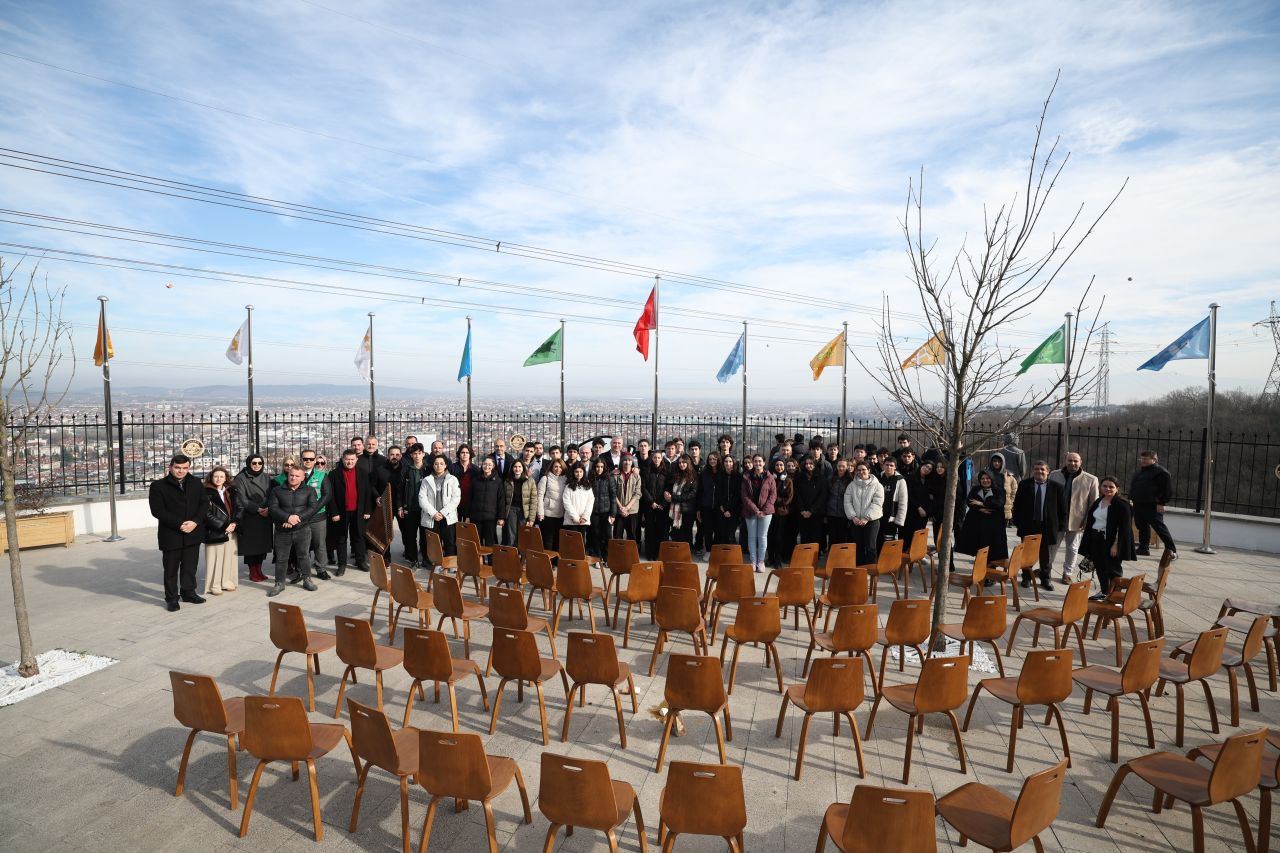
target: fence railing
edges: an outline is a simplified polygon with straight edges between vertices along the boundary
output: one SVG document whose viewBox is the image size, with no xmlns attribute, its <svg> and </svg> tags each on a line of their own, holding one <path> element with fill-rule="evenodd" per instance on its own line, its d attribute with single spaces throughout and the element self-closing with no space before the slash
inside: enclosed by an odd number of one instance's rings
<svg viewBox="0 0 1280 853">
<path fill-rule="evenodd" d="M 117 411 L 109 423 L 99 415 L 66 415 L 36 422 L 17 452 L 17 482 L 56 494 L 86 495 L 107 490 L 107 431 L 113 431 L 118 491 L 123 494 L 142 489 L 165 472 L 169 457 L 189 438 L 200 438 L 206 449 L 196 466 L 199 472 L 220 464 L 238 472 L 253 445 L 266 457 L 270 468 L 307 446 L 334 456 L 355 436 L 368 433 L 368 413 L 313 413 L 257 412 L 251 442 L 246 416 L 235 413 L 150 413 Z M 1104 427 L 1078 423 L 1072 425 L 1070 446 L 1083 455 L 1086 468 L 1098 475 L 1109 474 L 1127 483 L 1141 449 L 1155 449 L 1175 481 L 1174 506 L 1202 510 L 1205 487 L 1202 474 L 1207 445 L 1207 431 Z M 660 443 L 673 435 L 701 442 L 705 453 L 714 449 L 721 433 L 732 435 L 739 456 L 744 445 L 752 452 L 768 452 L 779 433 L 841 441 L 846 451 L 858 442 L 893 447 L 898 433 L 916 434 L 909 424 L 886 421 L 850 421 L 842 425 L 838 417 L 751 416 L 744 427 L 741 417 L 660 416 L 656 432 Z M 1228 433 L 1216 435 L 1213 510 L 1280 518 L 1280 436 Z M 469 437 L 466 414 L 455 412 L 413 413 L 385 412 L 375 417 L 374 430 L 386 447 L 412 434 L 425 441 L 433 436 L 452 449 Z M 469 434 L 476 448 L 487 453 L 495 439 L 518 435 L 550 445 L 559 441 L 561 425 L 557 413 L 480 413 L 473 416 Z M 598 436 L 621 435 L 630 445 L 654 432 L 648 415 L 572 415 L 565 419 L 567 441 L 582 442 Z M 1065 449 L 1062 423 L 1052 421 L 1020 435 L 1020 443 L 1029 460 L 1043 458 L 1057 465 Z M 985 466 L 987 452 L 977 460 Z"/>
</svg>

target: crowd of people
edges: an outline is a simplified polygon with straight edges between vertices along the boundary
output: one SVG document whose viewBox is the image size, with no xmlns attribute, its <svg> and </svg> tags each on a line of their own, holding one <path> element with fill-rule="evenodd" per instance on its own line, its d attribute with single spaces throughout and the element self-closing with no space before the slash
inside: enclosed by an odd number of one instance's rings
<svg viewBox="0 0 1280 853">
<path fill-rule="evenodd" d="M 366 527 L 375 510 L 389 511 L 400 529 L 404 561 L 415 567 L 427 566 L 426 531 L 438 534 L 445 557 L 454 554 L 457 522 L 475 523 L 483 545 L 517 544 L 520 527 L 538 527 L 545 546 L 556 551 L 562 529 L 580 531 L 591 555 L 606 557 L 609 538 L 635 539 L 644 558 L 654 560 L 664 540 L 685 541 L 699 559 L 716 543 L 739 543 L 757 573 L 786 563 L 796 542 L 817 543 L 822 555 L 835 543 L 856 543 L 859 563 L 873 563 L 882 544 L 931 527 L 936 541 L 946 505 L 949 458 L 935 447 L 918 454 L 907 434 L 898 435 L 895 448 L 858 443 L 846 458 L 838 442 L 779 434 L 770 452 L 734 456 L 734 437 L 724 433 L 705 457 L 700 441 L 670 438 L 659 449 L 644 438 L 627 447 L 621 437 L 559 447 L 529 440 L 512 453 L 500 437 L 483 456 L 464 442 L 450 453 L 439 439 L 426 448 L 413 434 L 382 452 L 377 436 L 354 436 L 331 470 L 325 455 L 307 447 L 270 476 L 263 455 L 251 454 L 238 474 L 217 466 L 199 484 L 190 475 L 191 459 L 174 455 L 167 476 L 151 484 L 150 505 L 159 525 L 167 607 L 176 612 L 182 602 L 201 603 L 195 578 L 200 544 L 206 547 L 205 595 L 235 590 L 242 558 L 252 582 L 274 581 L 268 595 L 278 595 L 290 581 L 308 589 L 350 569 L 368 571 Z M 1102 592 L 1123 572 L 1122 563 L 1147 553 L 1152 530 L 1176 557 L 1176 546 L 1162 518 L 1172 495 L 1172 481 L 1154 451 L 1143 450 L 1125 500 L 1117 478 L 1088 473 L 1079 454 L 1071 451 L 1058 471 L 1025 455 L 1011 434 L 1002 450 L 988 455 L 984 468 L 966 454 L 956 461 L 955 550 L 971 555 L 986 547 L 989 560 L 1008 558 L 1008 532 L 1042 535 L 1038 564 L 1040 585 L 1052 590 L 1052 567 L 1063 552 L 1061 581 L 1072 582 L 1077 571 L 1096 570 Z M 262 571 L 269 553 L 274 557 L 274 577 Z M 1027 588 L 1036 580 L 1026 570 L 1019 582 Z"/>
</svg>

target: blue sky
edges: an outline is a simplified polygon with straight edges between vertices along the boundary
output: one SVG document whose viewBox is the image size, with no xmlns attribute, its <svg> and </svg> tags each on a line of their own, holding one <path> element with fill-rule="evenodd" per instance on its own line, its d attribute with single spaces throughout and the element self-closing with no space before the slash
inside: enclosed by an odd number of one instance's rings
<svg viewBox="0 0 1280 853">
<path fill-rule="evenodd" d="M 288 0 L 271 3 L 139 2 L 0 3 L 0 146 L 366 216 L 767 288 L 767 294 L 664 284 L 661 351 L 664 396 L 735 400 L 741 388 L 713 378 L 746 319 L 752 322 L 751 397 L 828 408 L 839 404 L 839 371 L 811 382 L 807 359 L 848 320 L 855 352 L 870 366 L 885 295 L 906 349 L 923 340 L 899 224 L 908 180 L 925 168 L 927 229 L 947 251 L 981 228 L 983 208 L 1015 194 L 1042 99 L 1062 69 L 1047 128 L 1072 155 L 1046 225 L 1059 228 L 1080 204 L 1095 214 L 1128 177 L 1128 189 L 1051 291 L 1000 340 L 1027 352 L 1058 325 L 1092 275 L 1114 333 L 1111 400 L 1143 398 L 1204 380 L 1204 362 L 1174 362 L 1157 375 L 1133 370 L 1221 302 L 1219 386 L 1260 390 L 1274 354 L 1269 336 L 1251 328 L 1278 294 L 1280 28 L 1274 4 L 1114 3 L 1046 4 L 679 3 L 587 4 L 433 4 Z M 404 281 L 52 230 L 18 214 L 0 214 L 0 241 L 210 270 L 348 288 L 317 293 L 44 259 L 42 271 L 66 287 L 81 356 L 90 354 L 99 293 L 110 297 L 118 385 L 240 383 L 244 374 L 222 356 L 248 302 L 255 305 L 255 372 L 259 382 L 360 382 L 352 360 L 371 310 L 376 313 L 379 382 L 452 393 L 468 310 L 389 298 L 372 290 L 472 304 L 476 395 L 552 397 L 558 389 L 555 367 L 521 368 L 522 359 L 567 317 L 569 397 L 646 396 L 652 372 L 635 351 L 630 331 L 651 279 L 206 205 L 0 167 L 4 209 L 535 289 L 492 293 L 413 275 Z M 851 365 L 851 399 L 868 399 L 871 387 Z M 8 265 L 21 253 L 0 245 Z"/>
</svg>

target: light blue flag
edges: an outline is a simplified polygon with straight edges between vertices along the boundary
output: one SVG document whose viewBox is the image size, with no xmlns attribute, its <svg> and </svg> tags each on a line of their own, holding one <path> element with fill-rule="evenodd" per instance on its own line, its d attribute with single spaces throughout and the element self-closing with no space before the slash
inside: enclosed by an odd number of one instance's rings
<svg viewBox="0 0 1280 853">
<path fill-rule="evenodd" d="M 723 384 L 742 367 L 744 361 L 745 333 L 738 338 L 738 339 L 716 376 L 717 380 Z"/>
<path fill-rule="evenodd" d="M 469 378 L 472 374 L 471 343 L 471 331 L 468 329 L 467 335 L 456 381 L 460 382 L 465 378 Z"/>
<path fill-rule="evenodd" d="M 1208 359 L 1210 346 L 1210 318 L 1206 317 L 1156 355 L 1140 366 L 1137 370 L 1146 370 L 1159 371 L 1168 361 L 1184 359 Z"/>
</svg>

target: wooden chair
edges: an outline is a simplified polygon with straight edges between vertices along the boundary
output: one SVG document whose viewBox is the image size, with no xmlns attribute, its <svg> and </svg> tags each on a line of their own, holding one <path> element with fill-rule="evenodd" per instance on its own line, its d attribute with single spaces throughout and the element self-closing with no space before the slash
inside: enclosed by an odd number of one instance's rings
<svg viewBox="0 0 1280 853">
<path fill-rule="evenodd" d="M 491 559 L 495 582 L 502 586 L 520 589 L 526 581 L 525 571 L 518 549 L 512 546 L 494 545 Z"/>
<path fill-rule="evenodd" d="M 561 559 L 570 559 L 585 562 L 590 566 L 594 566 L 601 572 L 602 588 L 608 586 L 608 581 L 603 560 L 599 557 L 587 555 L 584 538 L 579 531 L 562 529 L 559 538 L 559 555 Z"/>
<path fill-rule="evenodd" d="M 1249 631 L 1256 616 L 1266 616 L 1270 618 L 1271 624 L 1264 633 L 1263 641 L 1268 663 L 1269 689 L 1273 692 L 1277 692 L 1277 651 L 1276 642 L 1277 634 L 1280 630 L 1280 605 L 1275 607 L 1237 599 L 1228 598 L 1224 600 L 1215 626 L 1227 627 L 1233 632 L 1245 634 Z M 1161 584 L 1167 579 L 1161 574 Z"/>
<path fill-rule="evenodd" d="M 741 768 L 734 765 L 701 764 L 673 761 L 669 767 L 666 783 L 660 795 L 659 810 L 658 842 L 667 852 L 673 849 L 678 835 L 698 835 L 717 836 L 724 839 L 731 853 L 742 853 L 747 816 Z"/>
<path fill-rule="evenodd" d="M 562 743 L 567 740 L 573 708 L 574 692 L 579 691 L 579 704 L 585 703 L 585 689 L 588 684 L 602 685 L 610 689 L 615 704 L 621 745 L 623 749 L 628 748 L 620 695 L 618 689 L 623 683 L 627 683 L 631 702 L 633 716 L 638 710 L 637 694 L 632 673 L 628 665 L 619 662 L 613 639 L 610 635 L 580 632 L 569 633 L 565 666 L 568 676 L 572 683 L 567 694 L 567 706 L 562 732 Z"/>
<path fill-rule="evenodd" d="M 975 688 L 966 715 L 963 730 L 968 731 L 973 711 L 980 694 L 984 688 L 995 698 L 1012 706 L 1013 710 L 1011 724 L 1006 772 L 1013 772 L 1018 729 L 1022 727 L 1025 707 L 1043 705 L 1047 707 L 1045 726 L 1051 716 L 1057 720 L 1064 756 L 1070 768 L 1070 754 L 1065 727 L 1059 705 L 1072 693 L 1072 651 L 1066 648 L 1028 651 L 1019 677 L 982 679 Z"/>
<path fill-rule="evenodd" d="M 1138 643 L 1136 627 L 1132 614 L 1136 612 L 1142 599 L 1144 575 L 1140 574 L 1134 576 L 1126 587 L 1112 589 L 1106 599 L 1099 601 L 1088 601 L 1083 633 L 1088 633 L 1090 622 L 1093 622 L 1092 639 L 1097 640 L 1101 630 L 1109 624 L 1114 628 L 1116 659 L 1116 666 L 1121 666 L 1123 659 L 1120 620 L 1127 621 L 1133 643 Z"/>
<path fill-rule="evenodd" d="M 659 551 L 658 558 L 660 562 L 692 562 L 691 546 L 688 542 L 667 540 L 659 543 Z"/>
<path fill-rule="evenodd" d="M 417 773 L 419 758 L 419 730 L 408 726 L 393 732 L 387 715 L 348 698 L 348 708 L 351 721 L 351 746 L 357 766 L 357 784 L 348 832 L 357 832 L 359 814 L 367 776 L 371 768 L 376 766 L 396 776 L 399 784 L 400 793 L 402 853 L 410 853 L 409 818 L 409 779 Z M 363 768 L 358 768 L 361 760 L 365 762 Z"/>
<path fill-rule="evenodd" d="M 388 624 L 391 620 L 393 604 L 391 597 L 387 565 L 383 556 L 375 551 L 369 550 L 367 554 L 369 565 L 369 578 L 375 588 L 375 592 L 371 603 L 369 621 L 373 623 L 379 599 L 384 592 L 387 594 Z"/>
<path fill-rule="evenodd" d="M 849 804 L 832 803 L 825 812 L 816 847 L 816 853 L 823 853 L 828 836 L 843 853 L 937 853 L 937 843 L 934 822 L 935 804 L 933 794 L 927 791 L 893 789 L 866 785 L 856 785 Z"/>
<path fill-rule="evenodd" d="M 415 693 L 425 701 L 424 682 L 432 682 L 434 687 L 434 702 L 440 702 L 440 684 L 445 682 L 449 697 L 453 731 L 459 731 L 457 697 L 455 687 L 457 682 L 470 675 L 475 675 L 481 692 L 484 709 L 488 712 L 489 706 L 486 686 L 477 664 L 469 659 L 452 658 L 446 636 L 439 631 L 406 628 L 404 634 L 404 650 L 403 667 L 413 680 L 408 692 L 402 726 L 408 726 Z"/>
<path fill-rule="evenodd" d="M 990 645 L 994 654 L 1000 676 L 1005 677 L 1005 670 L 997 642 L 1004 634 L 1007 622 L 1006 606 L 1007 600 L 1004 595 L 971 597 L 966 607 L 962 623 L 943 623 L 938 626 L 939 633 L 960 643 L 960 654 L 972 654 L 975 642 L 984 642 Z M 933 649 L 928 653 L 933 657 Z"/>
<path fill-rule="evenodd" d="M 539 809 L 550 822 L 543 850 L 548 852 L 554 848 L 554 840 L 561 827 L 567 827 L 569 833 L 577 826 L 604 832 L 611 851 L 618 851 L 617 830 L 633 813 L 642 852 L 647 849 L 643 819 L 639 800 L 631 783 L 611 779 L 606 762 L 566 757 L 543 751 L 541 758 Z"/>
<path fill-rule="evenodd" d="M 549 620 L 528 615 L 522 595 L 518 590 L 500 587 L 494 587 L 489 590 L 490 603 L 488 617 L 493 629 L 503 628 L 528 631 L 536 635 L 544 630 L 548 637 L 550 651 L 553 659 L 558 659 L 554 636 Z M 485 667 L 485 677 L 490 674 L 492 666 L 492 648 Z"/>
<path fill-rule="evenodd" d="M 696 592 L 702 584 L 701 575 L 697 564 L 692 562 L 672 562 L 668 563 L 659 563 L 660 569 L 659 586 L 676 586 L 692 589 Z"/>
<path fill-rule="evenodd" d="M 781 572 L 787 568 L 816 568 L 819 552 L 819 545 L 815 543 L 798 543 L 793 546 L 791 555 L 787 565 L 781 568 L 771 570 L 766 577 L 763 594 L 767 595 L 770 582 L 779 577 Z"/>
<path fill-rule="evenodd" d="M 726 564 L 738 565 L 744 563 L 744 559 L 741 546 L 737 544 L 717 544 L 712 546 L 708 556 L 707 573 L 702 595 L 704 617 L 707 615 L 712 589 L 717 578 L 720 566 Z"/>
<path fill-rule="evenodd" d="M 517 539 L 517 548 L 522 557 L 527 561 L 529 553 L 535 551 L 542 552 L 555 561 L 559 556 L 559 552 L 545 548 L 541 529 L 535 526 L 523 526 L 519 528 Z"/>
<path fill-rule="evenodd" d="M 1088 611 L 1091 580 L 1082 580 L 1070 584 L 1065 593 L 1060 609 L 1037 607 L 1018 614 L 1010 631 L 1005 655 L 1011 654 L 1019 626 L 1026 619 L 1035 625 L 1032 647 L 1038 646 L 1041 627 L 1052 627 L 1054 634 L 1054 648 L 1061 648 L 1068 642 L 1071 632 L 1075 632 L 1083 666 L 1087 662 L 1081 624 Z"/>
<path fill-rule="evenodd" d="M 1202 632 L 1194 642 L 1192 648 L 1185 661 L 1169 657 L 1161 659 L 1156 695 L 1162 697 L 1166 683 L 1173 683 L 1176 694 L 1176 746 L 1182 746 L 1185 720 L 1184 686 L 1194 681 L 1199 681 L 1203 687 L 1208 708 L 1213 734 L 1219 732 L 1216 708 L 1208 679 L 1221 669 L 1228 628 L 1217 628 Z"/>
<path fill-rule="evenodd" d="M 832 713 L 835 723 L 835 734 L 839 735 L 839 719 L 842 714 L 848 721 L 852 730 L 860 777 L 866 777 L 861 736 L 853 714 L 864 700 L 862 661 L 856 658 L 847 660 L 833 657 L 816 660 L 807 681 L 801 684 L 788 686 L 784 693 L 774 737 L 780 739 L 788 703 L 792 704 L 804 713 L 797 751 L 794 778 L 800 781 L 810 721 L 815 713 Z"/>
<path fill-rule="evenodd" d="M 459 579 L 443 574 L 435 574 L 432 579 L 432 591 L 433 605 L 440 614 L 435 630 L 439 631 L 446 617 L 451 620 L 455 640 L 458 636 L 457 619 L 463 621 L 464 658 L 470 658 L 470 621 L 486 617 L 489 609 L 487 605 L 464 601 Z"/>
<path fill-rule="evenodd" d="M 895 589 L 895 596 L 900 598 L 902 593 L 898 581 L 898 576 L 903 567 L 903 543 L 901 539 L 885 541 L 881 546 L 876 562 L 858 567 L 867 570 L 871 586 L 870 593 L 872 602 L 878 601 L 879 579 L 883 576 L 889 576 L 893 582 Z"/>
<path fill-rule="evenodd" d="M 1141 705 L 1147 730 L 1148 748 L 1156 747 L 1148 700 L 1148 695 L 1158 676 L 1164 638 L 1158 638 L 1135 644 L 1123 669 L 1119 671 L 1099 665 L 1081 667 L 1072 673 L 1072 681 L 1085 688 L 1083 714 L 1090 714 L 1094 692 L 1108 696 L 1107 708 L 1111 715 L 1111 733 L 1110 762 L 1118 762 L 1119 738 L 1119 699 L 1124 696 L 1137 696 Z"/>
<path fill-rule="evenodd" d="M 989 548 L 985 547 L 979 549 L 974 558 L 972 569 L 969 573 L 956 571 L 948 574 L 948 588 L 961 588 L 964 593 L 962 602 L 965 606 L 972 595 L 981 595 L 988 572 L 988 556 Z"/>
<path fill-rule="evenodd" d="M 866 570 L 862 568 L 841 566 L 833 569 L 826 591 L 818 597 L 815 609 L 815 616 L 824 614 L 824 631 L 829 629 L 831 613 L 846 606 L 866 604 L 868 599 L 868 576 Z"/>
<path fill-rule="evenodd" d="M 774 643 L 781 634 L 780 608 L 777 596 L 753 597 L 740 599 L 735 622 L 726 629 L 722 643 L 720 659 L 722 665 L 730 640 L 735 644 L 730 669 L 727 693 L 732 693 L 740 651 L 744 643 L 763 644 L 766 653 L 765 667 L 772 657 L 775 669 L 779 693 L 784 691 L 780 658 Z"/>
<path fill-rule="evenodd" d="M 191 729 L 183 749 L 174 796 L 183 795 L 187 766 L 193 742 L 199 732 L 209 732 L 226 737 L 228 770 L 230 791 L 229 805 L 232 811 L 238 807 L 238 782 L 236 757 L 237 741 L 244 733 L 244 697 L 223 700 L 216 682 L 209 676 L 170 671 L 170 678 L 173 696 L 174 715 L 180 724 Z"/>
<path fill-rule="evenodd" d="M 733 740 L 728 699 L 722 678 L 721 664 L 715 657 L 672 654 L 668 663 L 664 695 L 668 707 L 655 772 L 661 771 L 665 755 L 677 716 L 681 711 L 695 711 L 707 713 L 711 718 L 716 735 L 720 764 L 726 763 L 725 740 Z M 716 714 L 723 714 L 724 728 L 723 732 Z"/>
<path fill-rule="evenodd" d="M 968 670 L 971 660 L 968 655 L 956 657 L 941 657 L 924 660 L 919 681 L 912 684 L 885 686 L 882 681 L 881 691 L 873 704 L 868 720 L 866 738 L 871 739 L 874 720 L 881 700 L 908 714 L 907 738 L 902 781 L 908 784 L 912 760 L 912 749 L 916 732 L 922 734 L 925 715 L 932 713 L 944 713 L 949 719 L 958 749 L 961 773 L 967 773 L 966 755 L 955 710 L 963 705 L 967 694 Z"/>
<path fill-rule="evenodd" d="M 624 600 L 627 604 L 623 648 L 629 647 L 629 635 L 632 619 L 633 609 L 636 604 L 650 603 L 651 610 L 658 597 L 661 575 L 664 570 L 664 564 L 653 562 L 642 562 L 634 565 L 628 576 L 627 588 L 616 591 L 614 599 L 613 626 L 617 626 L 620 605 Z"/>
<path fill-rule="evenodd" d="M 542 683 L 552 676 L 559 674 L 567 696 L 569 685 L 561 664 L 555 659 L 541 658 L 538 653 L 535 637 L 531 632 L 506 629 L 495 629 L 493 636 L 492 657 L 493 665 L 501 678 L 494 699 L 489 734 L 495 734 L 504 689 L 509 681 L 517 681 L 518 701 L 523 702 L 525 681 L 533 683 L 537 691 L 543 744 L 549 745 L 545 700 Z"/>
<path fill-rule="evenodd" d="M 609 591 L 610 587 L 620 585 L 620 578 L 630 572 L 632 566 L 640 561 L 638 546 L 634 540 L 626 539 L 610 539 L 608 543 L 606 563 L 610 574 L 609 578 L 605 585 L 605 592 Z"/>
<path fill-rule="evenodd" d="M 455 799 L 459 812 L 470 799 L 481 802 L 485 817 L 489 853 L 499 853 L 492 800 L 507 790 L 514 781 L 520 794 L 525 825 L 533 822 L 527 790 L 518 765 L 512 758 L 485 754 L 482 738 L 478 734 L 425 731 L 420 733 L 417 782 L 431 795 L 421 835 L 420 852 L 427 851 L 435 816 L 441 799 L 451 797 Z"/>
<path fill-rule="evenodd" d="M 649 678 L 654 675 L 657 661 L 666 640 L 671 632 L 689 633 L 695 654 L 707 654 L 709 645 L 705 623 L 698 605 L 697 592 L 683 587 L 664 586 L 659 588 L 659 594 L 654 606 L 654 615 L 658 628 L 648 673 Z"/>
<path fill-rule="evenodd" d="M 921 663 L 926 659 L 921 646 L 929 640 L 932 610 L 930 599 L 897 599 L 892 604 L 886 625 L 878 630 L 876 643 L 882 647 L 880 667 L 880 684 L 883 691 L 888 651 L 892 647 L 898 648 L 899 656 L 899 672 L 905 671 L 905 650 L 909 646 L 915 649 Z"/>
<path fill-rule="evenodd" d="M 342 724 L 310 722 L 300 698 L 283 696 L 275 697 L 248 696 L 244 700 L 245 723 L 242 745 L 258 761 L 245 802 L 239 837 L 244 838 L 247 834 L 256 795 L 263 771 L 268 763 L 275 761 L 291 761 L 293 780 L 298 780 L 300 762 L 306 764 L 311 801 L 314 836 L 317 842 L 323 840 L 323 829 L 315 763 L 317 759 L 327 754 L 344 740 L 354 757 L 350 736 Z"/>
<path fill-rule="evenodd" d="M 1271 810 L 1272 792 L 1280 788 L 1280 754 L 1273 755 L 1264 751 L 1260 760 L 1258 785 L 1260 789 L 1260 801 L 1257 853 L 1268 853 L 1271 839 Z M 1195 748 L 1188 752 L 1187 757 L 1193 760 L 1205 757 L 1211 763 L 1216 763 L 1221 754 L 1225 744 L 1209 744 Z M 1273 730 L 1267 734 L 1267 742 L 1276 749 L 1280 749 L 1280 733 Z M 1166 797 L 1166 805 L 1172 805 L 1172 801 Z"/>
<path fill-rule="evenodd" d="M 1164 798 L 1180 800 L 1189 804 L 1192 816 L 1193 853 L 1204 853 L 1203 808 L 1231 801 L 1235 809 L 1245 843 L 1245 849 L 1251 853 L 1255 849 L 1246 814 L 1239 799 L 1258 785 L 1260 764 L 1266 739 L 1266 729 L 1235 735 L 1222 744 L 1212 769 L 1206 768 L 1193 759 L 1166 752 L 1156 752 L 1130 760 L 1117 769 L 1100 808 L 1096 821 L 1098 827 L 1104 826 L 1111 806 L 1122 783 L 1129 773 L 1134 773 L 1154 788 L 1153 812 L 1160 813 Z"/>
<path fill-rule="evenodd" d="M 1034 573 L 1039 563 L 1042 540 L 1042 534 L 1032 534 L 1021 537 L 1022 553 L 1022 571 L 1026 573 Z M 1032 582 L 1031 587 L 1035 601 L 1040 602 L 1039 584 Z"/>
<path fill-rule="evenodd" d="M 396 604 L 395 611 L 389 622 L 389 640 L 394 643 L 396 627 L 402 612 L 406 608 L 417 613 L 419 627 L 429 627 L 429 612 L 434 603 L 432 593 L 418 583 L 413 571 L 406 567 L 392 564 L 390 577 L 391 598 Z"/>
<path fill-rule="evenodd" d="M 375 672 L 378 710 L 384 710 L 383 697 L 383 671 L 402 665 L 404 651 L 393 646 L 376 644 L 370 623 L 366 621 L 339 616 L 335 618 L 337 640 L 336 647 L 338 658 L 347 665 L 341 680 L 339 694 L 335 705 L 334 718 L 340 715 L 348 675 L 356 684 L 356 669 L 368 669 Z"/>
<path fill-rule="evenodd" d="M 753 567 L 746 564 L 732 565 L 721 565 L 713 593 L 713 599 L 710 610 L 710 642 L 714 644 L 719 620 L 726 605 L 738 603 L 741 599 L 756 595 Z"/>
<path fill-rule="evenodd" d="M 826 593 L 828 584 L 835 569 L 842 568 L 857 568 L 857 548 L 856 543 L 837 543 L 831 545 L 828 551 L 827 557 L 823 565 L 815 568 L 815 577 L 821 580 L 821 593 Z"/>
<path fill-rule="evenodd" d="M 494 546 L 486 546 L 481 544 L 478 528 L 473 522 L 459 521 L 456 526 L 456 539 L 461 553 L 461 543 L 465 541 L 474 545 L 478 554 L 483 558 L 491 556 L 494 552 Z"/>
<path fill-rule="evenodd" d="M 592 632 L 596 631 L 594 612 L 591 605 L 593 599 L 600 599 L 607 623 L 608 615 L 608 599 L 605 590 L 601 587 L 592 585 L 590 566 L 585 562 L 561 557 L 556 575 L 555 598 L 556 602 L 552 628 L 553 633 L 558 632 L 562 609 L 568 602 L 571 616 L 573 603 L 578 602 L 580 607 L 585 604 Z"/>
<path fill-rule="evenodd" d="M 1023 567 L 1023 544 L 1020 542 L 1015 545 L 1008 558 L 1004 560 L 987 561 L 985 579 L 999 583 L 1002 595 L 1012 594 L 1013 602 L 1015 611 L 1021 612 L 1019 589 L 1019 575 Z"/>
<path fill-rule="evenodd" d="M 815 649 L 820 648 L 834 656 L 844 653 L 851 657 L 860 656 L 864 661 L 871 680 L 873 694 L 880 693 L 874 666 L 868 652 L 875 646 L 878 636 L 878 608 L 871 604 L 842 606 L 837 612 L 834 629 L 830 632 L 816 632 L 811 639 L 802 670 L 802 676 L 806 676 Z"/>
<path fill-rule="evenodd" d="M 994 851 L 1012 851 L 1032 840 L 1037 853 L 1043 853 L 1043 846 L 1038 836 L 1050 827 L 1059 814 L 1062 788 L 1066 773 L 1066 761 L 1028 776 L 1024 782 L 1016 802 L 992 787 L 975 782 L 967 783 L 940 798 L 936 805 L 937 814 L 959 832 L 961 847 L 970 839 Z"/>
<path fill-rule="evenodd" d="M 535 592 L 541 592 L 544 608 L 550 616 L 554 611 L 554 603 L 556 588 L 556 574 L 549 555 L 545 552 L 539 551 L 530 551 L 525 564 L 525 576 L 530 588 L 526 603 L 526 609 L 531 606 L 533 598 Z"/>
<path fill-rule="evenodd" d="M 922 590 L 928 597 L 929 589 L 929 582 L 934 572 L 934 556 L 929 553 L 927 529 L 923 528 L 913 532 L 902 559 L 902 566 L 900 572 L 903 578 L 905 591 L 909 596 L 910 588 L 910 576 L 912 568 L 918 568 L 921 576 Z M 925 567 L 926 560 L 929 565 L 928 572 Z"/>
<path fill-rule="evenodd" d="M 436 571 L 457 571 L 457 556 L 446 557 L 443 552 L 442 542 L 439 535 L 428 528 L 425 532 L 426 540 L 426 554 L 429 565 Z"/>
<path fill-rule="evenodd" d="M 775 593 L 785 616 L 786 608 L 793 608 L 795 630 L 799 630 L 799 614 L 803 611 L 806 617 L 808 630 L 811 636 L 814 630 L 814 617 L 810 607 L 815 601 L 815 569 L 811 566 L 791 566 L 777 571 L 778 585 Z"/>
<path fill-rule="evenodd" d="M 277 681 L 282 660 L 286 653 L 294 652 L 303 654 L 306 659 L 304 666 L 306 672 L 308 707 L 310 711 L 315 711 L 315 694 L 312 667 L 316 674 L 320 673 L 319 654 L 335 647 L 338 638 L 332 633 L 308 630 L 300 606 L 269 602 L 270 638 L 273 645 L 280 650 L 273 671 L 269 695 L 275 695 Z"/>
<path fill-rule="evenodd" d="M 1166 550 L 1163 554 L 1157 569 L 1157 579 L 1155 584 L 1145 581 L 1141 584 L 1145 597 L 1140 601 L 1139 608 L 1145 620 L 1149 640 L 1164 635 L 1162 603 L 1164 592 L 1167 586 L 1172 567 L 1173 552 Z M 1114 578 L 1112 584 L 1112 589 L 1128 586 L 1130 578 Z"/>
<path fill-rule="evenodd" d="M 493 569 L 484 563 L 478 546 L 471 541 L 459 539 L 457 544 L 458 548 L 458 571 L 461 579 L 470 578 L 475 588 L 477 597 L 483 600 L 487 597 L 488 580 L 494 577 Z"/>
<path fill-rule="evenodd" d="M 1263 649 L 1265 633 L 1271 626 L 1271 618 L 1266 615 L 1259 615 L 1254 618 L 1252 626 L 1246 634 L 1240 647 L 1225 646 L 1223 651 L 1222 666 L 1227 670 L 1229 681 L 1229 697 L 1231 709 L 1231 726 L 1239 727 L 1239 694 L 1237 670 L 1243 669 L 1249 691 L 1251 709 L 1255 712 L 1260 710 L 1256 681 L 1252 666 L 1252 662 Z M 1189 655 L 1194 642 L 1184 644 L 1173 652 L 1173 656 Z"/>
</svg>

